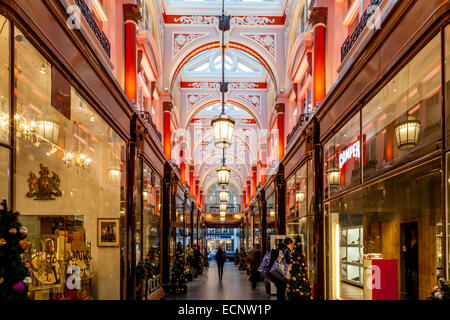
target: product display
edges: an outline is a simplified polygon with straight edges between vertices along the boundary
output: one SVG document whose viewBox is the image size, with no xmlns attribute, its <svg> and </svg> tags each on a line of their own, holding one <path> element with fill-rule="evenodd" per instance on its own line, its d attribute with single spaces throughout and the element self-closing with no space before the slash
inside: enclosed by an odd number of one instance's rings
<svg viewBox="0 0 450 320">
<path fill-rule="evenodd" d="M 363 246 L 360 240 L 363 238 L 363 228 L 358 226 L 354 227 L 342 228 L 340 236 L 340 250 L 341 272 L 341 280 L 348 283 L 362 287 L 363 273 Z"/>
</svg>

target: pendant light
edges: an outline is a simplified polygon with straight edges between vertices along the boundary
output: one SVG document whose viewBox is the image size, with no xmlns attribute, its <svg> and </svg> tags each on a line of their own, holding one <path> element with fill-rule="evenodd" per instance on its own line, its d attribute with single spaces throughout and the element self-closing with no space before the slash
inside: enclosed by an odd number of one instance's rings
<svg viewBox="0 0 450 320">
<path fill-rule="evenodd" d="M 226 186 L 229 184 L 230 174 L 231 170 L 225 166 L 225 155 L 224 150 L 226 149 L 222 149 L 223 152 L 222 165 L 219 169 L 217 169 L 218 184 L 221 186 L 225 187 Z"/>
<path fill-rule="evenodd" d="M 220 212 L 226 212 L 227 208 L 227 202 L 222 202 L 219 204 L 220 210 Z"/>
<path fill-rule="evenodd" d="M 222 188 L 219 192 L 219 198 L 221 202 L 228 202 L 229 196 L 229 191 L 224 188 Z"/>
<path fill-rule="evenodd" d="M 305 199 L 305 194 L 302 190 L 298 190 L 296 193 L 296 203 L 303 203 Z"/>
<path fill-rule="evenodd" d="M 224 0 L 222 0 L 222 14 L 219 18 L 219 28 L 222 32 L 222 81 L 220 85 L 220 90 L 222 94 L 222 110 L 221 114 L 213 118 L 211 125 L 213 128 L 214 139 L 214 143 L 216 147 L 225 149 L 231 146 L 232 136 L 233 131 L 235 122 L 232 118 L 225 113 L 225 94 L 228 90 L 228 84 L 225 80 L 225 31 L 228 31 L 230 28 L 230 16 L 225 16 L 224 11 Z"/>
<path fill-rule="evenodd" d="M 418 144 L 420 128 L 420 122 L 415 116 L 411 115 L 407 115 L 398 122 L 394 129 L 397 145 L 400 150 L 405 150 L 414 148 Z"/>
</svg>

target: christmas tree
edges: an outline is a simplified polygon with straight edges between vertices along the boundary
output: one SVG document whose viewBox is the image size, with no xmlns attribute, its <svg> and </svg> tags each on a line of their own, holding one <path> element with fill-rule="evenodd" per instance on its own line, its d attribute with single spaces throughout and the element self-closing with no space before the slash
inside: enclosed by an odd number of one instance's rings
<svg viewBox="0 0 450 320">
<path fill-rule="evenodd" d="M 28 267 L 22 259 L 22 255 L 24 252 L 27 244 L 23 240 L 26 238 L 28 231 L 26 227 L 22 226 L 18 220 L 18 213 L 7 209 L 7 205 L 4 199 L 1 204 L 2 208 L 0 211 L 0 301 L 11 300 L 28 300 L 28 290 L 27 285 L 31 283 Z"/>
<path fill-rule="evenodd" d="M 175 254 L 175 260 L 172 267 L 171 274 L 171 285 L 170 289 L 172 294 L 187 294 L 187 281 L 185 273 L 185 263 L 182 245 L 181 242 L 178 242 Z"/>
<path fill-rule="evenodd" d="M 247 269 L 246 260 L 246 253 L 245 248 L 241 247 L 240 254 L 240 259 L 239 270 L 245 270 Z"/>
<path fill-rule="evenodd" d="M 303 301 L 308 300 L 312 300 L 311 287 L 309 283 L 306 256 L 303 251 L 302 240 L 298 234 L 295 238 L 293 251 L 291 255 L 292 259 L 292 267 L 290 273 L 290 277 L 288 281 L 287 294 L 288 300 L 301 300 Z"/>
</svg>

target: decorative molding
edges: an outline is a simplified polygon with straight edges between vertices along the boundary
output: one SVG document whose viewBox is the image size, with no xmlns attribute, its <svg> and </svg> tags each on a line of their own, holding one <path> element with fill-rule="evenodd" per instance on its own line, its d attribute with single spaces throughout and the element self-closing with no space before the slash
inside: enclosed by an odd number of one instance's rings
<svg viewBox="0 0 450 320">
<path fill-rule="evenodd" d="M 189 112 L 194 105 L 203 100 L 212 96 L 211 94 L 187 94 L 186 97 L 186 102 L 187 112 Z"/>
<path fill-rule="evenodd" d="M 258 44 L 268 51 L 271 56 L 276 60 L 276 50 L 277 52 L 276 42 L 277 38 L 275 33 L 242 33 L 241 36 L 250 40 Z"/>
<path fill-rule="evenodd" d="M 203 32 L 189 33 L 190 32 L 183 33 L 173 32 L 172 35 L 172 58 L 176 56 L 182 49 L 186 47 L 190 44 L 200 39 L 209 35 L 211 33 L 207 32 Z"/>
<path fill-rule="evenodd" d="M 250 16 L 233 16 L 230 21 L 232 25 L 239 26 L 265 26 L 284 25 L 286 20 L 286 16 Z M 196 25 L 217 25 L 219 20 L 217 15 L 164 15 L 164 22 L 167 24 L 173 24 Z"/>
<path fill-rule="evenodd" d="M 326 27 L 327 21 L 327 16 L 328 8 L 326 7 L 316 7 L 312 9 L 309 19 L 309 22 L 313 28 L 317 25 L 320 24 L 325 25 Z"/>
<path fill-rule="evenodd" d="M 268 85 L 267 82 L 250 82 L 241 81 L 237 82 L 229 82 L 228 86 L 229 90 L 244 90 L 263 89 L 267 89 Z M 192 89 L 213 90 L 219 90 L 220 86 L 219 82 L 180 82 L 181 89 Z"/>
<path fill-rule="evenodd" d="M 140 11 L 137 5 L 135 4 L 129 3 L 125 3 L 127 4 L 123 4 L 123 13 L 124 21 L 132 21 L 136 23 L 137 25 L 141 20 L 142 22 L 142 16 Z"/>
<path fill-rule="evenodd" d="M 245 94 L 238 94 L 237 97 L 242 99 L 253 106 L 258 112 L 260 115 L 261 113 L 261 95 Z"/>
</svg>

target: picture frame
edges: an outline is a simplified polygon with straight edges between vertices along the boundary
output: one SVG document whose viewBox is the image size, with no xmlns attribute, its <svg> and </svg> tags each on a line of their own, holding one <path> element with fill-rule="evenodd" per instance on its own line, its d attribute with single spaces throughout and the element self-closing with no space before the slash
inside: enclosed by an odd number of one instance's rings
<svg viewBox="0 0 450 320">
<path fill-rule="evenodd" d="M 119 239 L 120 235 L 119 230 L 119 223 L 120 219 L 116 218 L 97 218 L 97 247 L 119 247 Z"/>
</svg>

